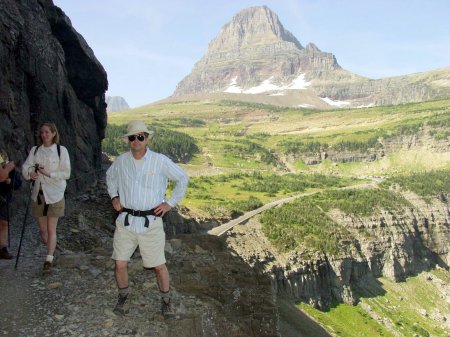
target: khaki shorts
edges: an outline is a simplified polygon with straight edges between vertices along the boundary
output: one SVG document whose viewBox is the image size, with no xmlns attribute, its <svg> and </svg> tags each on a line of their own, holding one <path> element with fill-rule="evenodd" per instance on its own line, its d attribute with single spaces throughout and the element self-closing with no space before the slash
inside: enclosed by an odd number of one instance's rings
<svg viewBox="0 0 450 337">
<path fill-rule="evenodd" d="M 53 204 L 49 204 L 48 206 L 47 215 L 44 215 L 44 209 L 45 205 L 44 203 L 38 204 L 37 202 L 33 201 L 32 202 L 32 215 L 35 217 L 41 217 L 45 216 L 52 217 L 61 217 L 65 215 L 65 200 L 63 197 L 61 200 Z"/>
<path fill-rule="evenodd" d="M 135 233 L 127 230 L 120 222 L 116 221 L 116 227 L 114 235 L 112 259 L 122 261 L 129 261 L 135 250 L 139 246 L 140 253 L 142 257 L 144 268 L 152 268 L 164 264 L 166 261 L 164 253 L 165 241 L 165 234 L 162 219 L 158 217 L 151 225 L 149 230 L 143 233 Z"/>
</svg>

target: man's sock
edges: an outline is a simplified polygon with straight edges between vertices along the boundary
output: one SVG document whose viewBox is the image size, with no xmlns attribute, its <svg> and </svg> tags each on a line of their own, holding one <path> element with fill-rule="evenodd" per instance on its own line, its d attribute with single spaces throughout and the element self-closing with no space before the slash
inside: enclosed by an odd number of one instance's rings
<svg viewBox="0 0 450 337">
<path fill-rule="evenodd" d="M 54 258 L 54 256 L 52 255 L 47 255 L 46 258 L 46 262 L 48 262 L 52 263 Z"/>
<path fill-rule="evenodd" d="M 118 289 L 119 293 L 119 296 L 122 298 L 127 298 L 129 294 L 129 288 L 128 286 L 124 288 L 120 288 Z"/>
<path fill-rule="evenodd" d="M 163 299 L 165 303 L 169 303 L 170 301 L 170 290 L 169 290 L 165 292 L 164 291 L 160 291 L 162 299 Z"/>
</svg>

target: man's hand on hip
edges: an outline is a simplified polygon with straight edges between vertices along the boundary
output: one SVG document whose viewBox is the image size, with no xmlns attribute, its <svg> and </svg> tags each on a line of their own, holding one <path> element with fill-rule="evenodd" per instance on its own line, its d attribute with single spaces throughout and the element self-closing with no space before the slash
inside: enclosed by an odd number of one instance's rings
<svg viewBox="0 0 450 337">
<path fill-rule="evenodd" d="M 121 203 L 120 202 L 120 198 L 118 197 L 116 197 L 112 199 L 112 204 L 114 209 L 118 212 L 120 212 L 121 211 L 123 207 Z"/>
<path fill-rule="evenodd" d="M 161 217 L 166 213 L 172 208 L 168 203 L 164 202 L 154 208 L 154 212 L 156 216 Z"/>
</svg>

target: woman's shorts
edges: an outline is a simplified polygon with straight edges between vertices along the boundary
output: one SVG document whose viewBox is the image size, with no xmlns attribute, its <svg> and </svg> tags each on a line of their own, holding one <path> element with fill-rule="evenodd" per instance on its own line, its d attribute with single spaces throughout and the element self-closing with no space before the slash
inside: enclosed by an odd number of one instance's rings
<svg viewBox="0 0 450 337">
<path fill-rule="evenodd" d="M 135 250 L 139 246 L 140 253 L 142 257 L 144 268 L 152 268 L 164 264 L 166 261 L 164 253 L 165 241 L 165 234 L 163 226 L 163 222 L 161 218 L 157 217 L 150 227 L 150 229 L 143 233 L 136 233 L 129 231 L 118 221 L 116 221 L 116 227 L 114 235 L 113 249 L 112 259 L 122 261 L 129 261 Z"/>
<path fill-rule="evenodd" d="M 46 216 L 51 217 L 61 217 L 65 215 L 65 200 L 63 197 L 61 200 L 53 204 L 49 204 L 47 205 L 48 207 L 46 215 L 44 213 L 46 204 L 42 201 L 39 205 L 38 202 L 32 201 L 32 215 L 35 217 L 42 217 Z"/>
</svg>

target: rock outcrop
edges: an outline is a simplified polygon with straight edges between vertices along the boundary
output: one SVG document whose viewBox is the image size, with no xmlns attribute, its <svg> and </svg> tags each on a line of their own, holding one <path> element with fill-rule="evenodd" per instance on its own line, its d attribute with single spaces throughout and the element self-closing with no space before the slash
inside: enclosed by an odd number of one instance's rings
<svg viewBox="0 0 450 337">
<path fill-rule="evenodd" d="M 107 88 L 107 77 L 105 71 L 84 39 L 72 26 L 70 20 L 61 9 L 55 6 L 51 0 L 30 0 L 24 1 L 0 0 L 0 73 L 0 113 L 3 119 L 0 125 L 0 142 L 13 161 L 22 162 L 36 141 L 35 136 L 39 123 L 49 120 L 55 122 L 58 127 L 62 144 L 68 148 L 73 169 L 72 177 L 69 183 L 69 191 L 79 190 L 91 185 L 97 181 L 97 173 L 101 166 L 101 141 L 104 137 L 107 120 L 106 115 L 105 92 Z"/>
<path fill-rule="evenodd" d="M 125 110 L 130 109 L 129 105 L 128 104 L 124 98 L 120 96 L 106 96 L 107 112 L 111 112 Z"/>
<path fill-rule="evenodd" d="M 430 152 L 439 153 L 446 153 L 450 151 L 450 139 L 443 137 L 433 137 L 434 133 L 446 133 L 446 126 L 436 126 L 425 124 L 416 132 L 409 134 L 380 137 L 377 139 L 376 143 L 369 147 L 357 150 L 346 149 L 344 145 L 342 148 L 330 146 L 324 144 L 321 148 L 314 152 L 305 151 L 301 149 L 286 151 L 284 160 L 291 163 L 301 160 L 308 165 L 313 165 L 320 164 L 323 160 L 327 159 L 335 163 L 364 162 L 369 162 L 378 160 L 388 155 L 403 150 L 407 150 L 422 149 Z"/>
<path fill-rule="evenodd" d="M 366 218 L 361 218 L 349 216 L 337 210 L 332 211 L 329 215 L 336 223 L 352 233 L 353 239 L 341 243 L 341 252 L 349 251 L 335 256 L 328 256 L 317 252 L 308 258 L 295 251 L 283 254 L 278 252 L 260 232 L 260 225 L 257 220 L 252 220 L 244 226 L 235 227 L 227 236 L 227 241 L 234 250 L 252 265 L 272 275 L 274 288 L 279 292 L 287 295 L 294 300 L 305 302 L 322 309 L 328 309 L 334 301 L 356 304 L 361 288 L 367 289 L 376 278 L 383 276 L 395 281 L 404 281 L 406 277 L 416 275 L 437 266 L 447 269 L 450 263 L 450 251 L 448 246 L 450 224 L 448 214 L 448 205 L 436 199 L 430 205 L 416 195 L 409 192 L 403 194 L 412 205 L 396 212 L 383 211 Z"/>
<path fill-rule="evenodd" d="M 320 50 L 316 45 L 310 43 L 303 47 L 293 34 L 285 29 L 275 13 L 265 6 L 247 8 L 238 13 L 221 30 L 217 37 L 210 42 L 206 53 L 194 66 L 192 72 L 178 84 L 171 100 L 228 99 L 295 107 L 318 108 L 357 107 L 405 103 L 448 97 L 450 93 L 450 67 L 430 72 L 373 80 L 355 74 L 340 67 L 334 55 Z"/>
</svg>

